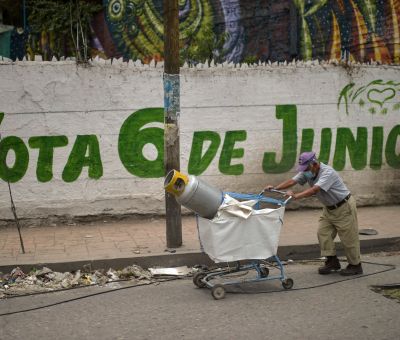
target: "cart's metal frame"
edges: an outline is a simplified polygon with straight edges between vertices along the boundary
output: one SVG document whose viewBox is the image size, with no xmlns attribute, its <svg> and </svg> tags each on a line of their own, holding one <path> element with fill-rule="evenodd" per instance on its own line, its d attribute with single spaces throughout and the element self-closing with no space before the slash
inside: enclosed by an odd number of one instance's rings
<svg viewBox="0 0 400 340">
<path fill-rule="evenodd" d="M 225 286 L 234 285 L 245 283 L 258 282 L 272 280 L 280 280 L 284 289 L 291 289 L 293 286 L 293 280 L 286 276 L 283 264 L 277 255 L 275 255 L 265 260 L 253 260 L 249 259 L 250 263 L 242 264 L 238 261 L 234 267 L 228 267 L 224 269 L 219 269 L 212 271 L 200 271 L 195 274 L 193 278 L 193 281 L 196 286 L 200 288 L 210 288 L 213 297 L 218 300 L 224 298 L 226 293 Z M 291 198 L 290 196 L 285 200 L 280 200 L 264 196 L 264 192 L 257 195 L 253 194 L 245 194 L 230 192 L 224 192 L 234 198 L 240 200 L 256 200 L 257 202 L 255 206 L 256 209 L 260 209 L 260 202 L 268 203 L 280 206 L 285 206 Z M 213 279 L 227 277 L 233 273 L 248 272 L 255 269 L 256 276 L 252 278 L 243 278 L 240 280 L 229 280 L 222 283 L 215 283 L 211 282 Z M 266 266 L 272 262 L 276 262 L 273 266 L 279 270 L 279 274 L 270 276 L 268 266 Z M 272 192 L 276 192 L 282 194 L 286 194 L 285 192 L 274 190 L 269 190 Z"/>
</svg>

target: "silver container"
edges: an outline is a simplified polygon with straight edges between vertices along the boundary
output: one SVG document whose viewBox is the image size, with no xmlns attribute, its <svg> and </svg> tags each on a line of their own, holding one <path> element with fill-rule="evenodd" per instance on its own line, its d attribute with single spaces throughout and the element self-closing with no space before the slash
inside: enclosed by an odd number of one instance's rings
<svg viewBox="0 0 400 340">
<path fill-rule="evenodd" d="M 217 212 L 219 207 L 223 200 L 223 195 L 222 191 L 218 189 L 211 186 L 210 185 L 194 176 L 189 176 L 189 181 L 186 185 L 182 193 L 178 196 L 176 196 L 176 199 L 180 204 L 193 211 L 202 217 L 210 219 L 214 217 Z"/>
</svg>

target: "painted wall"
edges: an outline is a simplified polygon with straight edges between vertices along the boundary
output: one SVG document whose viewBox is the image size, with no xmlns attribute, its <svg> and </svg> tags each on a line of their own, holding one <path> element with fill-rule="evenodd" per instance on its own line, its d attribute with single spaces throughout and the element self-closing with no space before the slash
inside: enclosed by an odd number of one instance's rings
<svg viewBox="0 0 400 340">
<path fill-rule="evenodd" d="M 283 0 L 279 1 L 221 0 L 184 0 L 180 2 L 180 33 L 182 50 L 194 44 L 198 37 L 215 35 L 215 40 L 225 34 L 226 42 L 218 54 L 222 60 L 237 62 L 249 60 L 264 60 L 280 61 L 296 59 L 308 60 L 315 59 L 325 60 L 347 58 L 354 61 L 368 62 L 372 59 L 386 63 L 400 63 L 400 0 Z M 163 54 L 163 41 L 162 0 L 103 0 L 104 11 L 95 18 L 93 25 L 97 38 L 95 48 L 108 57 L 122 57 L 129 59 L 147 61 L 154 59 L 161 59 Z"/>
<path fill-rule="evenodd" d="M 343 59 L 368 63 L 371 59 L 387 64 L 400 64 L 400 0 L 265 0 L 261 1 L 247 0 L 179 0 L 179 7 L 181 59 L 190 62 L 210 60 L 253 63 L 258 61 L 311 60 Z M 90 28 L 91 48 L 89 52 L 92 57 L 138 59 L 146 63 L 163 59 L 163 41 L 164 37 L 162 0 L 102 0 L 103 7 L 94 17 Z M 11 34 L 0 34 L 0 43 L 6 47 L 2 53 L 4 57 L 22 60 L 24 55 L 33 60 L 34 54 L 40 54 L 43 60 L 74 56 L 73 42 L 69 33 L 49 31 L 16 33 Z"/>
<path fill-rule="evenodd" d="M 275 184 L 293 175 L 299 153 L 314 148 L 322 161 L 327 162 L 339 171 L 360 204 L 381 204 L 400 203 L 400 67 L 316 65 L 310 62 L 286 65 L 233 68 L 223 64 L 213 68 L 182 68 L 181 83 L 181 114 L 180 118 L 182 171 L 197 175 L 225 191 L 258 192 L 268 183 Z M 51 215 L 79 215 L 141 213 L 164 213 L 163 180 L 163 101 L 162 68 L 121 63 L 111 65 L 100 61 L 86 67 L 77 66 L 74 62 L 41 63 L 37 62 L 20 62 L 12 64 L 0 63 L 0 113 L 0 134 L 0 217 L 11 218 L 8 190 L 6 179 L 10 181 L 19 215 L 23 217 L 43 217 Z M 301 202 L 305 205 L 315 204 L 310 200 Z"/>
</svg>

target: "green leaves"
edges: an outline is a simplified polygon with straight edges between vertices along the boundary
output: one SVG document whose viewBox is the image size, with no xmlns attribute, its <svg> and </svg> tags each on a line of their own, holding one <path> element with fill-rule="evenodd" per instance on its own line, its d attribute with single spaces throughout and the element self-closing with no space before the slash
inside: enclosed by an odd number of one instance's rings
<svg viewBox="0 0 400 340">
<path fill-rule="evenodd" d="M 53 34 L 54 41 L 59 41 L 63 39 L 67 39 L 67 45 L 74 46 L 75 52 L 80 54 L 75 56 L 80 60 L 84 59 L 78 50 L 85 45 L 88 40 L 87 33 L 90 31 L 89 26 L 94 13 L 102 9 L 102 6 L 80 0 L 71 0 L 67 1 L 55 0 L 51 1 L 47 0 L 27 0 L 27 7 L 29 12 L 28 21 L 32 34 L 31 43 L 35 41 L 35 35 L 40 36 L 43 32 Z M 82 42 L 79 46 L 77 43 L 77 33 Z M 61 51 L 51 51 L 56 55 L 61 53 Z"/>
</svg>

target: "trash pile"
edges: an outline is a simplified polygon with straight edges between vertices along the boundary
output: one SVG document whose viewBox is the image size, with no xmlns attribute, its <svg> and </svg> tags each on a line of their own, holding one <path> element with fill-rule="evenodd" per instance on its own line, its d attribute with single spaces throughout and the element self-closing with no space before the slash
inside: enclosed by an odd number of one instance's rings
<svg viewBox="0 0 400 340">
<path fill-rule="evenodd" d="M 9 274 L 2 274 L 0 271 L 0 299 L 8 296 L 23 295 L 35 293 L 52 291 L 77 287 L 82 286 L 96 285 L 103 286 L 109 283 L 124 280 L 146 281 L 150 282 L 153 280 L 151 272 L 136 265 L 132 265 L 119 270 L 115 270 L 111 268 L 107 271 L 101 269 L 94 271 L 78 270 L 74 272 L 57 272 L 45 267 L 39 270 L 35 269 L 26 274 L 18 267 L 14 268 Z"/>
</svg>

